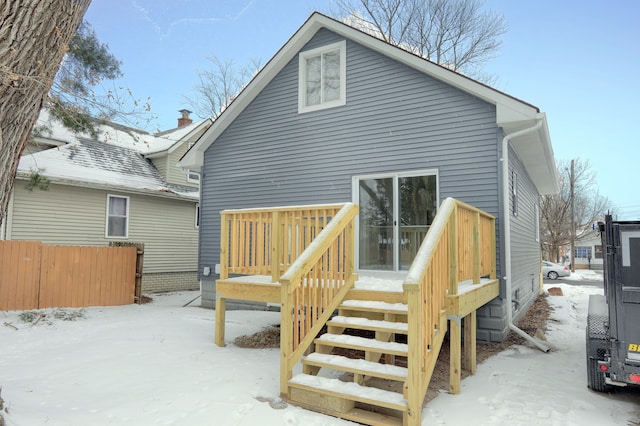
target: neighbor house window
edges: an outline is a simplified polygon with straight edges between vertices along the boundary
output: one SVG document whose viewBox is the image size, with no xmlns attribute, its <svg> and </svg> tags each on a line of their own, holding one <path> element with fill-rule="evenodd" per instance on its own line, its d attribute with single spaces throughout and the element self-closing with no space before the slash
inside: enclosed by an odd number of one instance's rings
<svg viewBox="0 0 640 426">
<path fill-rule="evenodd" d="M 188 182 L 199 183 L 200 181 L 200 173 L 196 171 L 189 169 L 187 169 L 187 180 Z"/>
<path fill-rule="evenodd" d="M 602 249 L 602 245 L 595 245 L 594 248 L 594 254 L 596 259 L 602 259 L 603 257 Z"/>
<path fill-rule="evenodd" d="M 590 258 L 592 257 L 591 252 L 591 247 L 587 246 L 576 246 L 574 254 L 575 258 Z"/>
<path fill-rule="evenodd" d="M 346 103 L 346 41 L 336 43 L 303 52 L 299 56 L 299 112 L 306 112 L 343 105 Z"/>
<path fill-rule="evenodd" d="M 197 229 L 199 228 L 200 214 L 200 205 L 201 204 L 197 203 L 195 205 L 195 228 Z"/>
<path fill-rule="evenodd" d="M 186 178 L 187 182 L 198 183 L 199 185 L 200 181 L 200 174 L 199 172 L 195 170 L 187 169 L 186 174 L 187 172 Z M 196 143 L 191 141 L 188 145 L 188 150 Z"/>
<path fill-rule="evenodd" d="M 514 216 L 518 216 L 518 193 L 517 189 L 518 183 L 518 176 L 516 172 L 512 170 L 511 175 L 512 175 L 511 182 L 512 188 L 511 186 L 512 206 L 512 212 Z"/>
<path fill-rule="evenodd" d="M 107 200 L 107 212 L 106 237 L 115 238 L 119 237 L 122 238 L 128 238 L 129 199 L 129 197 L 108 195 Z"/>
</svg>

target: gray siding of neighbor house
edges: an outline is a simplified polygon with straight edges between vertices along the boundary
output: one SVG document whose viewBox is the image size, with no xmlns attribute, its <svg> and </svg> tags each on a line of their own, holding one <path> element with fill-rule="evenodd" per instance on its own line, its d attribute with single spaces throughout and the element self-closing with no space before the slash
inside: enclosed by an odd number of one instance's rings
<svg viewBox="0 0 640 426">
<path fill-rule="evenodd" d="M 277 75 L 205 153 L 201 198 L 202 213 L 200 231 L 199 271 L 208 266 L 213 271 L 219 260 L 220 211 L 226 209 L 352 201 L 352 176 L 426 169 L 438 169 L 440 202 L 447 197 L 454 197 L 499 216 L 499 144 L 503 131 L 497 127 L 494 106 L 347 39 L 347 67 L 346 106 L 298 114 L 298 60 L 297 56 Z M 340 35 L 321 29 L 303 50 L 307 50 L 342 40 Z M 203 277 L 203 306 L 214 306 L 214 283 L 216 276 Z"/>
</svg>

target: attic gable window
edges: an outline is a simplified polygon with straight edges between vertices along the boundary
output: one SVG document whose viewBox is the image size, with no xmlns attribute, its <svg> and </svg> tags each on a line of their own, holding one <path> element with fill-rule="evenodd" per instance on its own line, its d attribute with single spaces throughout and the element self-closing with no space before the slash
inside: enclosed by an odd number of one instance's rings
<svg viewBox="0 0 640 426">
<path fill-rule="evenodd" d="M 339 106 L 346 104 L 346 40 L 333 44 L 299 53 L 299 112 L 301 113 Z"/>
</svg>

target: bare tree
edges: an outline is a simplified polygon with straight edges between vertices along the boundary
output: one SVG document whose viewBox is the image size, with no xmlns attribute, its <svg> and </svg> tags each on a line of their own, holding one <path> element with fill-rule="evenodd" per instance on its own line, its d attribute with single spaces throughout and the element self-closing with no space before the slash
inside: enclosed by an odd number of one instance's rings
<svg viewBox="0 0 640 426">
<path fill-rule="evenodd" d="M 382 39 L 451 69 L 485 80 L 491 78 L 480 71 L 485 62 L 496 55 L 502 44 L 500 37 L 505 33 L 507 28 L 502 14 L 490 11 L 483 11 L 484 0 L 337 0 L 337 13 L 351 25 L 370 33 L 375 32 Z"/>
<path fill-rule="evenodd" d="M 229 59 L 224 60 L 214 55 L 207 58 L 212 67 L 196 71 L 199 79 L 198 84 L 194 87 L 195 95 L 186 98 L 198 116 L 203 117 L 210 117 L 217 118 L 230 104 L 240 92 L 257 73 L 261 67 L 261 61 L 257 59 L 252 59 L 249 64 L 243 67 L 237 67 L 233 60 Z"/>
<path fill-rule="evenodd" d="M 605 213 L 610 212 L 615 214 L 615 208 L 610 201 L 599 193 L 596 182 L 596 174 L 588 161 L 579 158 L 574 160 L 574 173 L 572 178 L 571 173 L 570 161 L 561 161 L 557 163 L 561 178 L 561 189 L 559 194 L 542 196 L 540 209 L 541 215 L 541 228 L 542 248 L 549 259 L 558 262 L 560 258 L 560 252 L 563 247 L 569 245 L 572 237 L 571 214 L 571 181 L 573 177 L 574 195 L 574 217 L 577 231 L 576 240 L 580 240 L 582 236 L 587 235 L 584 231 L 591 228 L 591 225 L 601 219 Z"/>
<path fill-rule="evenodd" d="M 0 223 L 3 221 L 14 182 L 19 159 L 28 141 L 35 122 L 62 60 L 91 0 L 24 0 L 22 1 L 4 1 L 0 3 Z"/>
</svg>

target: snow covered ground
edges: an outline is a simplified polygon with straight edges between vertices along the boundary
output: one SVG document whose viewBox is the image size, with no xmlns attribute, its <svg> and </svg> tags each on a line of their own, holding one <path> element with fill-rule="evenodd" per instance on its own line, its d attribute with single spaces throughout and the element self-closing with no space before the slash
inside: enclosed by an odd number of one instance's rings
<svg viewBox="0 0 640 426">
<path fill-rule="evenodd" d="M 51 310 L 35 325 L 20 321 L 19 312 L 0 312 L 0 384 L 6 410 L 2 414 L 8 426 L 55 425 L 305 425 L 345 425 L 351 423 L 284 404 L 279 398 L 279 353 L 277 349 L 242 349 L 230 344 L 223 349 L 213 345 L 214 311 L 183 305 L 198 295 L 194 291 L 154 296 L 153 304 L 87 308 L 84 317 L 71 321 L 55 319 Z M 586 389 L 584 335 L 588 294 L 603 291 L 596 287 L 558 284 L 565 296 L 549 296 L 554 311 L 547 336 L 552 352 L 545 354 L 533 348 L 518 346 L 504 352 L 479 365 L 477 374 L 463 381 L 461 395 L 442 394 L 424 407 L 423 425 L 628 425 L 640 419 L 640 392 L 618 392 L 612 395 L 597 394 Z M 232 311 L 227 313 L 227 339 L 230 343 L 236 336 L 252 333 L 280 321 L 276 312 Z"/>
</svg>

